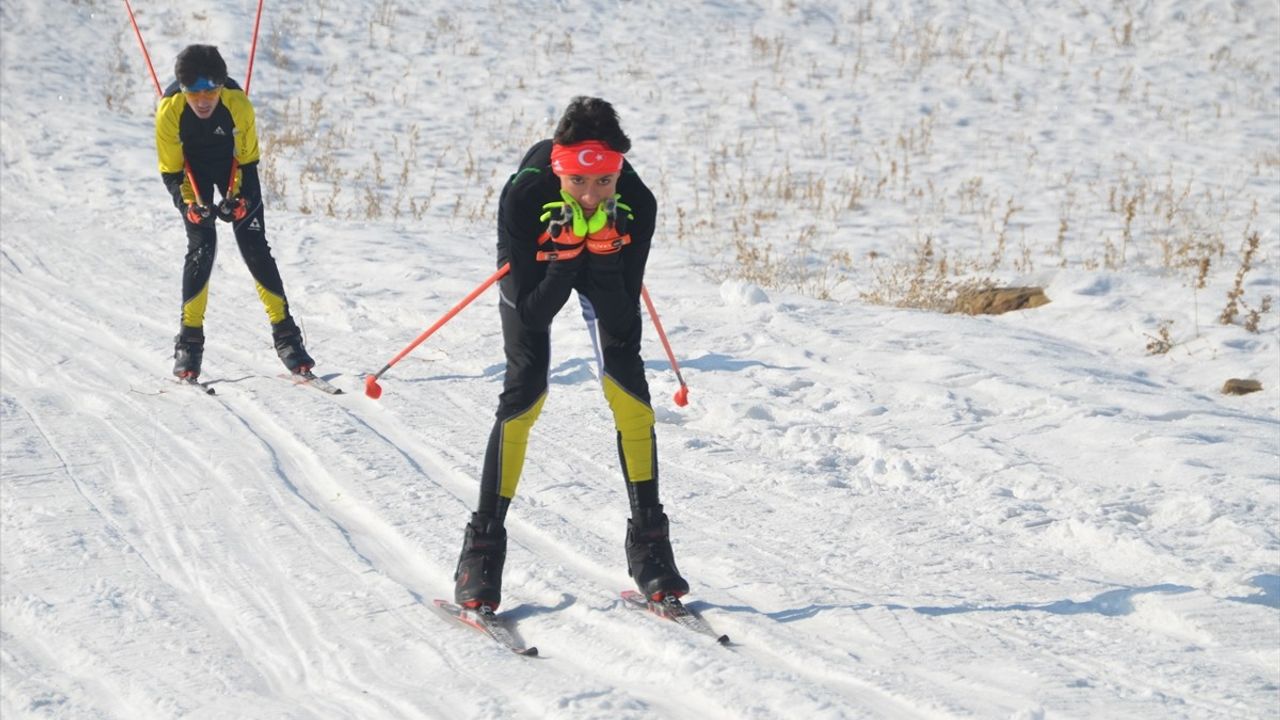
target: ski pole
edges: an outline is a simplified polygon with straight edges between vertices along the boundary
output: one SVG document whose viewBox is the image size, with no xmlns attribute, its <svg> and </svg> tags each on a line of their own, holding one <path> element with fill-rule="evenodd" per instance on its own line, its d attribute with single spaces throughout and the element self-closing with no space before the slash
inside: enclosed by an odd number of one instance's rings
<svg viewBox="0 0 1280 720">
<path fill-rule="evenodd" d="M 136 19 L 129 0 L 125 0 L 125 5 L 138 41 L 149 71 L 153 80 L 158 96 L 162 96 L 163 92 L 148 52 L 137 24 Z"/>
<path fill-rule="evenodd" d="M 376 380 L 429 337 L 493 284 L 505 275 L 510 269 L 510 263 L 506 263 L 428 328 L 395 356 L 375 374 L 367 375 L 365 381 L 365 394 L 375 400 L 381 397 L 382 391 Z"/>
<path fill-rule="evenodd" d="M 195 179 L 194 173 L 188 161 L 184 160 L 184 171 L 188 182 L 191 186 L 196 205 L 202 208 L 209 208 L 204 203 L 198 186 Z"/>
<path fill-rule="evenodd" d="M 684 407 L 688 402 L 688 388 L 683 379 L 677 362 L 662 326 L 661 322 L 646 287 L 642 285 L 641 294 L 651 318 L 663 345 L 670 363 L 681 387 L 674 394 L 673 399 L 677 406 Z"/>
<path fill-rule="evenodd" d="M 151 54 L 147 52 L 147 44 L 142 39 L 142 31 L 138 27 L 138 19 L 133 17 L 133 5 L 129 4 L 129 0 L 124 0 L 124 8 L 129 14 L 129 23 L 133 24 L 133 33 L 138 39 L 138 45 L 142 50 L 142 59 L 147 61 L 147 68 L 151 73 L 151 82 L 156 86 L 156 97 L 164 97 L 164 88 L 160 88 L 160 78 L 156 76 L 155 65 L 151 65 Z M 187 182 L 191 183 L 191 191 L 196 197 L 196 204 L 206 209 L 205 200 L 200 194 L 200 187 L 196 183 L 196 173 L 192 172 L 191 165 L 187 160 L 182 159 L 183 171 L 187 173 Z M 230 192 L 231 183 L 236 181 L 236 169 L 238 165 L 236 158 L 232 158 L 232 176 L 227 183 L 227 191 Z M 251 49 L 248 59 L 248 72 L 253 73 L 253 57 Z M 253 47 L 257 47 L 257 22 L 253 26 Z M 257 9 L 257 17 L 262 18 L 262 0 L 258 0 Z M 248 83 L 247 78 L 244 82 L 244 95 L 248 95 Z"/>
<path fill-rule="evenodd" d="M 253 69 L 254 60 L 256 53 L 256 47 L 259 35 L 259 27 L 262 14 L 264 0 L 259 0 L 257 9 L 249 59 L 244 89 L 245 96 L 248 96 Z"/>
</svg>

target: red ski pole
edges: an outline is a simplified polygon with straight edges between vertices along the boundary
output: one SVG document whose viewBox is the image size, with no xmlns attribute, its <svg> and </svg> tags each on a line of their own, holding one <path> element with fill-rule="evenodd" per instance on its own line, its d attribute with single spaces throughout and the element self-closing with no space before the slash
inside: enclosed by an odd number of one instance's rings
<svg viewBox="0 0 1280 720">
<path fill-rule="evenodd" d="M 149 71 L 153 80 L 158 96 L 162 96 L 163 92 L 148 52 L 137 24 L 136 19 L 129 0 L 125 0 L 125 5 L 138 41 Z"/>
<path fill-rule="evenodd" d="M 670 363 L 681 387 L 674 394 L 673 399 L 677 406 L 684 407 L 688 402 L 688 388 L 683 379 L 676 359 L 667 338 L 656 310 L 646 287 L 642 285 L 641 294 L 651 318 L 663 345 Z"/>
<path fill-rule="evenodd" d="M 209 207 L 204 204 L 199 187 L 195 179 L 194 173 L 189 163 L 184 158 L 184 170 L 187 180 L 191 187 L 194 197 L 195 204 L 202 208 Z"/>
<path fill-rule="evenodd" d="M 382 395 L 382 388 L 378 385 L 377 379 L 429 337 L 493 284 L 508 273 L 511 264 L 506 263 L 470 293 L 455 305 L 450 310 L 403 349 L 376 373 L 365 377 L 365 391 L 367 396 L 376 400 Z"/>
<path fill-rule="evenodd" d="M 157 93 L 157 97 L 163 97 L 163 90 L 160 84 L 152 62 L 139 28 L 129 0 L 124 0 L 129 17 Z M 205 207 L 190 164 L 184 160 L 184 171 L 193 191 L 197 205 Z M 258 31 L 258 22 L 261 16 L 263 0 L 259 0 L 258 17 L 255 26 L 249 63 L 249 74 L 252 74 L 253 54 L 256 50 Z M 238 164 L 235 158 L 233 158 L 230 178 L 228 182 L 228 193 L 234 180 Z M 248 94 L 248 80 L 246 80 L 245 93 Z"/>
<path fill-rule="evenodd" d="M 245 96 L 249 94 L 250 85 L 253 69 L 254 60 L 256 53 L 256 47 L 259 35 L 259 27 L 262 14 L 264 0 L 259 0 L 257 9 L 249 59 L 244 88 Z"/>
</svg>

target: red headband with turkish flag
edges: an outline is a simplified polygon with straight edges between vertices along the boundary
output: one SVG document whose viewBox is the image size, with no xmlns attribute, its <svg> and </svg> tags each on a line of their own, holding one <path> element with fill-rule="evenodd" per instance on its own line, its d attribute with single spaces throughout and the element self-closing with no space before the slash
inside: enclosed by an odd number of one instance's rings
<svg viewBox="0 0 1280 720">
<path fill-rule="evenodd" d="M 553 144 L 551 155 L 551 168 L 557 176 L 609 174 L 619 172 L 623 165 L 623 154 L 615 151 L 602 141 L 591 140 L 569 145 Z"/>
</svg>

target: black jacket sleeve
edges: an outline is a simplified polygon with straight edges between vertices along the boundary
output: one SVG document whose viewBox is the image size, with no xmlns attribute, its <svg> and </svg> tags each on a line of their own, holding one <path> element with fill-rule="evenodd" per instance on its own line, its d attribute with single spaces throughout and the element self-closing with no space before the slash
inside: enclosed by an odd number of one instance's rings
<svg viewBox="0 0 1280 720">
<path fill-rule="evenodd" d="M 498 216 L 498 263 L 510 262 L 510 269 L 500 286 L 504 302 L 513 306 L 524 325 L 532 330 L 545 331 L 568 299 L 581 273 L 584 259 L 581 255 L 573 259 L 544 262 L 537 261 L 538 239 L 547 225 L 540 218 L 543 203 L 558 198 L 558 182 L 548 169 L 540 169 L 537 157 L 530 158 L 540 150 L 549 157 L 550 142 L 546 140 L 544 149 L 541 142 L 525 159 L 533 165 L 525 166 L 509 180 L 500 197 Z"/>
<path fill-rule="evenodd" d="M 258 161 L 239 165 L 240 175 L 240 182 L 238 190 L 238 194 L 242 197 L 253 207 L 261 202 L 261 191 L 259 175 L 257 169 Z"/>
<path fill-rule="evenodd" d="M 626 293 L 631 302 L 638 304 L 648 258 L 656 225 L 657 204 L 654 196 L 628 163 L 624 167 L 618 186 L 621 202 L 631 207 L 634 218 L 629 221 L 628 231 L 632 241 L 622 249 L 622 272 Z"/>
<path fill-rule="evenodd" d="M 162 173 L 162 178 L 164 183 L 172 198 L 175 207 L 180 210 L 184 210 L 186 205 L 183 199 L 181 189 L 185 178 L 182 172 L 174 173 Z"/>
</svg>

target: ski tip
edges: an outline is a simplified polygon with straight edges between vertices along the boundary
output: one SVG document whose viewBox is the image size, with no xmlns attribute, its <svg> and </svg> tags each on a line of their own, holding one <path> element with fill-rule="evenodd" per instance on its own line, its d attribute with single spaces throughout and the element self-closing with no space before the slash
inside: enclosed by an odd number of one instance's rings
<svg viewBox="0 0 1280 720">
<path fill-rule="evenodd" d="M 179 384 L 188 385 L 198 389 L 208 395 L 215 395 L 217 391 L 209 384 L 200 382 L 196 377 L 190 376 L 178 376 L 176 380 Z"/>
</svg>

